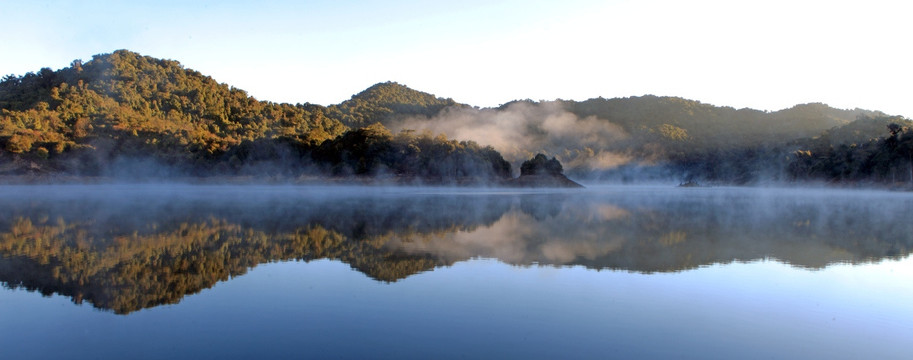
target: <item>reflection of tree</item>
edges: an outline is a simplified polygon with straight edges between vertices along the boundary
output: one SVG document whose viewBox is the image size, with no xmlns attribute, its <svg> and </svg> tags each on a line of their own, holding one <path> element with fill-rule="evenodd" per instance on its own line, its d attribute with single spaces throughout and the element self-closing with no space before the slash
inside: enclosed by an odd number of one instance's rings
<svg viewBox="0 0 913 360">
<path fill-rule="evenodd" d="M 58 293 L 72 297 L 77 304 L 85 300 L 100 308 L 111 309 L 118 313 L 127 313 L 144 308 L 178 301 L 184 296 L 210 287 L 216 283 L 246 273 L 247 269 L 266 262 L 291 260 L 338 259 L 378 280 L 393 281 L 438 265 L 433 259 L 411 255 L 398 254 L 378 248 L 384 242 L 353 241 L 341 234 L 318 225 L 301 228 L 289 233 L 271 234 L 215 219 L 199 223 L 183 223 L 170 230 L 144 235 L 128 234 L 106 237 L 88 224 L 58 222 L 34 224 L 29 218 L 17 218 L 10 232 L 0 234 L 0 279 L 10 286 L 39 291 L 45 294 Z"/>
<path fill-rule="evenodd" d="M 126 313 L 157 305 L 178 302 L 183 297 L 245 272 L 260 263 L 293 260 L 337 259 L 379 281 L 393 281 L 445 264 L 426 255 L 410 255 L 385 247 L 392 237 L 422 237 L 445 232 L 470 231 L 476 227 L 496 221 L 510 204 L 504 201 L 459 201 L 449 197 L 419 197 L 387 201 L 361 197 L 320 199 L 306 204 L 293 202 L 242 204 L 221 200 L 184 204 L 177 208 L 169 199 L 127 212 L 129 201 L 63 201 L 31 204 L 10 204 L 7 220 L 0 216 L 0 280 L 8 285 L 48 294 L 57 293 L 72 297 L 77 304 L 85 300 L 100 308 Z"/>
<path fill-rule="evenodd" d="M 584 194 L 531 194 L 511 196 L 353 196 L 298 199 L 281 197 L 255 203 L 202 197 L 206 201 L 162 199 L 160 203 L 141 196 L 143 207 L 134 207 L 130 199 L 114 201 L 65 200 L 20 202 L 7 201 L 0 214 L 0 281 L 11 287 L 65 295 L 120 314 L 177 301 L 265 262 L 295 260 L 336 259 L 379 281 L 395 281 L 416 273 L 476 257 L 491 257 L 515 265 L 580 265 L 595 269 L 619 269 L 644 272 L 685 270 L 708 264 L 775 258 L 796 266 L 819 268 L 835 262 L 860 262 L 907 256 L 913 246 L 913 224 L 902 220 L 904 202 L 862 204 L 855 200 L 823 202 L 800 201 L 787 197 L 772 200 L 721 197 L 712 201 L 683 197 L 641 196 L 594 197 Z"/>
<path fill-rule="evenodd" d="M 521 211 L 532 216 L 536 220 L 541 221 L 551 217 L 556 217 L 560 212 L 566 196 L 560 195 L 556 195 L 542 194 L 544 195 L 532 196 L 525 196 L 520 199 L 520 207 Z"/>
<path fill-rule="evenodd" d="M 73 297 L 76 302 L 86 300 L 101 308 L 111 309 L 118 313 L 126 313 L 146 307 L 176 302 L 185 295 L 198 292 L 230 277 L 244 274 L 248 268 L 264 262 L 298 259 L 305 260 L 321 258 L 368 258 L 354 253 L 362 250 L 346 242 L 343 235 L 318 226 L 302 228 L 295 232 L 274 236 L 216 219 L 199 223 L 182 223 L 172 229 L 150 234 L 121 234 L 105 237 L 87 224 L 47 223 L 33 224 L 30 219 L 18 218 L 10 232 L 0 235 L 0 250 L 4 255 L 3 281 L 12 286 L 49 293 L 57 292 Z"/>
</svg>

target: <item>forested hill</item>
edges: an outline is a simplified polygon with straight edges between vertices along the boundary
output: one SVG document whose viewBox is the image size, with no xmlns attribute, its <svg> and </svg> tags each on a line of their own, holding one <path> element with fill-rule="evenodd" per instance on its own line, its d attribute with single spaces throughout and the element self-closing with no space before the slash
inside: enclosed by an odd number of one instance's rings
<svg viewBox="0 0 913 360">
<path fill-rule="evenodd" d="M 896 178 L 910 136 L 908 120 L 862 109 L 842 110 L 813 102 L 774 112 L 715 106 L 681 98 L 650 96 L 579 101 L 513 101 L 496 108 L 478 108 L 390 82 L 376 84 L 337 105 L 279 104 L 253 98 L 245 92 L 169 60 L 159 59 L 120 49 L 55 71 L 45 67 L 34 73 L 4 76 L 0 84 L 0 174 L 118 175 L 123 173 L 155 176 L 236 174 L 431 177 L 437 181 L 457 177 L 505 178 L 526 159 L 540 153 L 558 159 L 572 178 L 639 180 L 642 176 L 684 180 L 693 178 L 727 182 L 746 182 L 767 177 L 782 179 L 824 178 L 837 181 L 874 176 L 880 179 Z M 854 158 L 854 164 L 819 160 L 837 156 Z M 833 167 L 854 167 L 837 175 L 829 170 Z M 897 124 L 897 129 L 889 131 L 886 124 Z"/>
<path fill-rule="evenodd" d="M 331 109 L 313 104 L 280 104 L 254 99 L 244 91 L 216 81 L 175 61 L 158 59 L 123 50 L 97 56 L 84 63 L 76 59 L 69 67 L 54 71 L 47 68 L 20 76 L 5 75 L 0 86 L 0 174 L 58 174 L 115 176 L 234 175 L 372 175 L 431 176 L 442 182 L 453 176 L 500 177 L 511 172 L 493 149 L 428 134 L 394 136 L 384 129 L 363 131 L 359 129 L 392 114 L 418 114 L 453 103 L 391 83 L 379 84 Z M 344 149 L 332 155 L 326 152 L 339 148 Z M 352 139 L 363 139 L 362 143 L 351 144 Z M 340 121 L 352 124 L 351 129 Z"/>
<path fill-rule="evenodd" d="M 655 134 L 668 138 L 686 137 L 715 145 L 744 145 L 746 141 L 755 144 L 767 142 L 776 139 L 795 139 L 815 136 L 828 129 L 848 124 L 860 117 L 884 116 L 883 113 L 859 109 L 851 110 L 836 109 L 820 103 L 801 104 L 788 109 L 772 112 L 749 109 L 735 109 L 731 107 L 720 107 L 675 97 L 647 96 L 638 97 L 609 99 L 598 98 L 579 102 L 568 101 L 562 102 L 567 109 L 580 117 L 593 116 L 619 125 L 632 134 L 644 133 Z"/>
<path fill-rule="evenodd" d="M 445 108 L 460 105 L 453 100 L 435 97 L 434 95 L 414 90 L 394 82 L 387 82 L 374 85 L 338 105 L 331 105 L 328 109 L 330 116 L 353 128 L 363 127 L 376 122 L 387 124 L 394 120 L 419 115 L 428 117 L 436 115 Z"/>
<path fill-rule="evenodd" d="M 86 63 L 76 60 L 69 67 L 56 71 L 46 68 L 20 77 L 6 76 L 0 84 L 0 109 L 4 109 L 4 129 L 8 131 L 11 126 L 21 128 L 22 146 L 27 144 L 26 138 L 34 135 L 37 142 L 49 142 L 52 147 L 78 146 L 84 137 L 97 137 L 122 131 L 156 133 L 172 137 L 191 151 L 216 152 L 241 141 L 278 136 L 305 136 L 301 140 L 319 142 L 339 135 L 346 129 L 338 121 L 325 116 L 326 109 L 320 106 L 279 104 L 253 99 L 243 90 L 219 83 L 210 77 L 183 67 L 177 61 L 157 59 L 120 49 L 112 54 L 96 55 Z"/>
<path fill-rule="evenodd" d="M 97 175 L 116 159 L 136 156 L 155 159 L 163 163 L 183 162 L 189 167 L 206 165 L 243 142 L 269 138 L 284 138 L 305 144 L 316 144 L 342 134 L 347 128 L 338 121 L 328 118 L 324 107 L 307 104 L 301 105 L 277 104 L 252 98 L 245 91 L 222 84 L 194 70 L 186 69 L 176 61 L 158 59 L 122 50 L 109 54 L 97 55 L 87 62 L 73 61 L 69 67 L 55 71 L 47 68 L 20 76 L 5 76 L 0 84 L 0 144 L 5 153 L 0 155 L 4 161 L 0 171 L 14 172 L 22 169 L 24 160 L 28 160 L 28 168 L 43 171 Z"/>
</svg>

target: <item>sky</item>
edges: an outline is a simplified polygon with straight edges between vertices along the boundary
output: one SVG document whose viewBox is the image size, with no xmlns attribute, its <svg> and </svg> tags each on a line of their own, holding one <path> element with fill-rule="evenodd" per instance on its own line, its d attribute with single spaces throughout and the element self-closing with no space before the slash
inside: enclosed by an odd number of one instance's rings
<svg viewBox="0 0 913 360">
<path fill-rule="evenodd" d="M 889 114 L 913 117 L 913 18 L 913 2 L 876 0 L 846 1 L 767 0 L 763 1 L 666 0 L 616 1 L 569 0 L 363 1 L 22 1 L 0 0 L 0 74 L 21 75 L 45 67 L 61 69 L 77 58 L 87 62 L 93 55 L 126 49 L 157 58 L 171 59 L 224 83 L 245 90 L 257 99 L 278 102 L 336 104 L 378 82 L 395 81 L 415 89 L 476 106 L 492 107 L 517 99 L 548 100 L 577 100 L 652 95 L 681 97 L 715 105 L 775 111 L 808 102 L 822 102 L 838 108 L 880 110 Z"/>
</svg>

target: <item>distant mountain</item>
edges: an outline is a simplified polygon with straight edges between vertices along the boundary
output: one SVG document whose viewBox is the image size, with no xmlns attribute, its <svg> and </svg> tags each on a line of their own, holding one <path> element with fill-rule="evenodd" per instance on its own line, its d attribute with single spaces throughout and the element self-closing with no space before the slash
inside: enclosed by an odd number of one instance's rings
<svg viewBox="0 0 913 360">
<path fill-rule="evenodd" d="M 912 124 L 904 118 L 884 116 L 876 117 L 861 116 L 856 120 L 846 124 L 828 129 L 800 142 L 803 143 L 819 143 L 833 146 L 861 144 L 870 141 L 886 137 L 889 133 L 888 127 L 893 123 L 910 126 Z"/>
<path fill-rule="evenodd" d="M 729 107 L 720 107 L 680 98 L 647 96 L 618 99 L 592 99 L 581 102 L 568 101 L 564 103 L 568 110 L 581 117 L 592 116 L 620 125 L 628 132 L 646 137 L 660 136 L 667 139 L 675 140 L 683 137 L 693 145 L 726 146 L 749 143 L 757 143 L 814 136 L 825 130 L 850 123 L 861 116 L 884 116 L 883 113 L 859 109 L 853 110 L 839 110 L 820 103 L 804 104 L 775 112 L 767 112 L 750 109 L 736 109 Z M 671 127 L 684 131 L 679 133 L 662 130 Z"/>
</svg>

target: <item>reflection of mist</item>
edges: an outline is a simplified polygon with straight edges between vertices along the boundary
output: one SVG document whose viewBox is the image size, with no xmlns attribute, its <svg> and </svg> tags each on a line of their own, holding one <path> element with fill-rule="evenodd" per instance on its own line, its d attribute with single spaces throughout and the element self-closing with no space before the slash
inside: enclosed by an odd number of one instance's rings
<svg viewBox="0 0 913 360">
<path fill-rule="evenodd" d="M 407 238 L 398 238 L 388 243 L 387 246 L 409 253 L 423 253 L 432 254 L 447 263 L 477 257 L 484 257 L 497 258 L 507 262 L 513 262 L 521 260 L 517 255 L 524 253 L 523 245 L 516 239 L 531 235 L 532 229 L 524 226 L 528 221 L 519 218 L 524 215 L 511 213 L 504 216 L 493 224 L 470 231 L 458 231 L 431 238 L 425 238 L 423 242 Z"/>
<path fill-rule="evenodd" d="M 462 231 L 425 241 L 392 242 L 387 244 L 408 253 L 420 253 L 431 254 L 448 262 L 462 260 L 476 257 L 493 258 L 512 264 L 569 264 L 581 257 L 593 259 L 618 249 L 621 244 L 617 241 L 602 241 L 595 238 L 551 241 L 558 238 L 554 231 L 560 231 L 550 220 L 543 222 L 536 219 L 532 215 L 519 211 L 510 211 L 494 224 L 469 231 Z"/>
<path fill-rule="evenodd" d="M 598 219 L 602 220 L 606 220 L 621 219 L 630 216 L 630 212 L 610 204 L 599 204 L 594 207 L 594 214 Z"/>
<path fill-rule="evenodd" d="M 561 265 L 574 264 L 575 260 L 583 259 L 594 260 L 621 248 L 622 243 L 626 241 L 624 236 L 609 236 L 598 231 L 591 231 L 590 225 L 601 222 L 625 217 L 626 211 L 610 206 L 599 206 L 594 210 L 603 211 L 596 217 L 589 217 L 589 212 L 573 208 L 562 208 L 562 202 L 555 202 L 561 198 L 561 195 L 520 199 L 520 208 L 509 212 L 494 224 L 466 232 L 458 232 L 446 237 L 435 238 L 431 241 L 394 243 L 389 244 L 408 253 L 426 253 L 451 261 L 466 259 L 475 257 L 496 258 L 507 263 L 528 265 L 536 263 Z M 586 208 L 588 204 L 574 204 Z"/>
<path fill-rule="evenodd" d="M 519 206 L 492 225 L 420 243 L 390 243 L 408 253 L 423 253 L 453 261 L 475 257 L 490 257 L 514 264 L 584 265 L 589 267 L 623 269 L 639 271 L 669 271 L 687 269 L 701 265 L 772 258 L 803 267 L 818 268 L 839 262 L 867 262 L 889 257 L 907 256 L 913 246 L 913 225 L 902 220 L 904 212 L 913 202 L 909 195 L 874 194 L 846 191 L 789 190 L 782 192 L 754 189 L 709 189 L 702 191 L 668 189 L 656 192 L 540 196 L 520 198 Z"/>
</svg>

